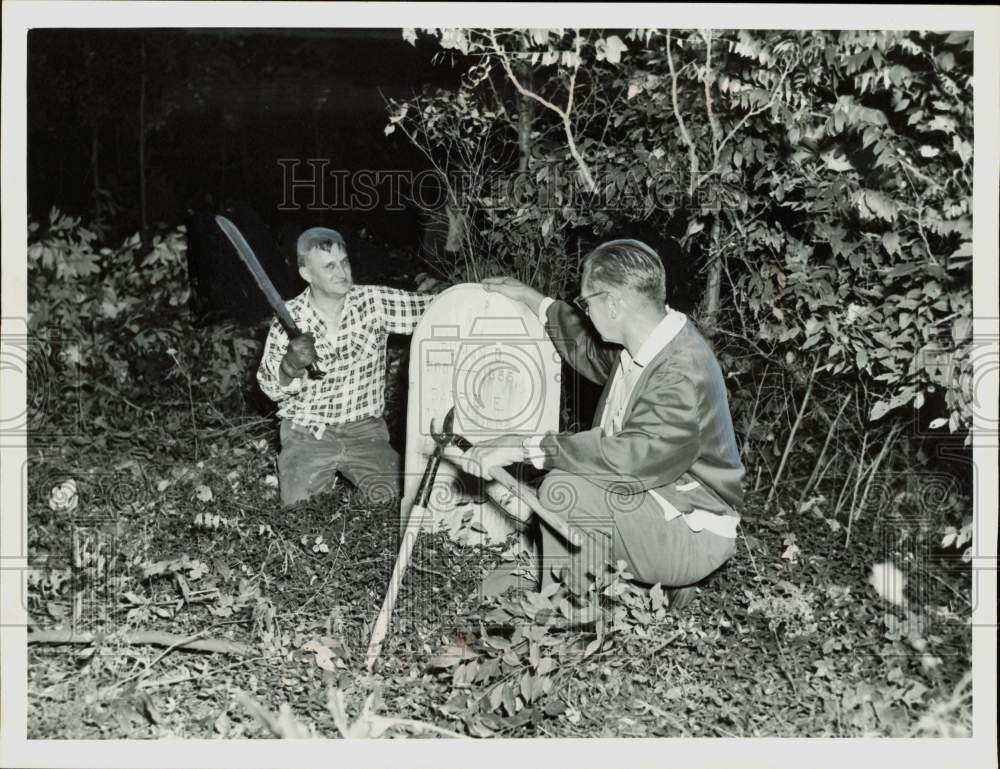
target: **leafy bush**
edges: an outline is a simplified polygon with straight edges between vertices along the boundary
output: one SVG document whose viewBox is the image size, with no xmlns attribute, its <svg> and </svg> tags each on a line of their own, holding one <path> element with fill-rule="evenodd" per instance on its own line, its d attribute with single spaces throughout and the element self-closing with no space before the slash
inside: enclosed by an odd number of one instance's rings
<svg viewBox="0 0 1000 769">
<path fill-rule="evenodd" d="M 96 231 L 83 224 L 78 217 L 70 217 L 53 208 L 45 230 L 36 222 L 30 222 L 27 261 L 29 276 L 29 327 L 32 331 L 57 329 L 82 335 L 99 331 L 106 333 L 120 326 L 137 336 L 153 313 L 173 309 L 179 313 L 185 309 L 189 294 L 186 264 L 186 242 L 184 226 L 154 237 L 151 250 L 143 255 L 139 234 L 132 235 L 116 249 L 98 246 Z M 136 341 L 141 350 L 141 338 Z"/>
<path fill-rule="evenodd" d="M 389 132 L 400 130 L 428 157 L 467 225 L 465 244 L 447 270 L 469 280 L 496 273 L 512 274 L 550 293 L 566 295 L 579 279 L 581 246 L 614 233 L 645 232 L 662 239 L 679 233 L 685 259 L 701 268 L 705 281 L 695 319 L 713 340 L 730 383 L 730 398 L 754 489 L 770 489 L 768 507 L 792 466 L 806 467 L 801 497 L 820 490 L 846 512 L 848 526 L 866 507 L 878 472 L 913 467 L 912 413 L 932 431 L 966 434 L 972 420 L 971 323 L 972 37 L 970 33 L 689 30 L 633 30 L 624 36 L 593 30 L 503 29 L 404 30 L 405 39 L 432 36 L 446 53 L 473 62 L 458 93 L 437 92 L 390 104 Z"/>
<path fill-rule="evenodd" d="M 53 208 L 45 227 L 36 222 L 29 222 L 28 275 L 28 331 L 35 343 L 33 353 L 44 360 L 48 387 L 82 388 L 78 394 L 84 409 L 106 410 L 108 403 L 120 404 L 121 397 L 160 402 L 164 391 L 176 386 L 193 411 L 195 400 L 210 402 L 242 393 L 251 380 L 260 342 L 230 322 L 207 327 L 196 327 L 188 307 L 187 242 L 183 225 L 155 235 L 147 250 L 136 233 L 115 248 L 101 243 L 98 230 Z M 58 418 L 58 414 L 45 414 L 44 419 Z"/>
</svg>

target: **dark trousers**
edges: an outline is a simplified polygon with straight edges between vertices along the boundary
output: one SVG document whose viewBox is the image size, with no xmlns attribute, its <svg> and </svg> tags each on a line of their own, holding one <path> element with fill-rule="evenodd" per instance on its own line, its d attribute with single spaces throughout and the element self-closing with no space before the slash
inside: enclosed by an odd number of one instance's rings
<svg viewBox="0 0 1000 769">
<path fill-rule="evenodd" d="M 312 433 L 288 420 L 282 420 L 280 428 L 281 450 L 278 459 L 280 494 L 283 504 L 290 505 L 330 489 L 338 471 L 374 501 L 387 501 L 400 495 L 400 455 L 390 446 L 388 432 L 384 419 L 371 417 L 344 425 L 328 426 L 319 440 Z"/>
</svg>

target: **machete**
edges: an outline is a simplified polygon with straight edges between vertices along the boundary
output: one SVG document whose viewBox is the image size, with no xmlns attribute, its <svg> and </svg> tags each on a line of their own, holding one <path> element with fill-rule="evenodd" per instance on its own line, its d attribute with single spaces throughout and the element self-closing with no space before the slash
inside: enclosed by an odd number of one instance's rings
<svg viewBox="0 0 1000 769">
<path fill-rule="evenodd" d="M 285 303 L 256 257 L 251 247 L 237 227 L 227 218 L 221 215 L 216 215 L 215 220 L 234 247 L 241 259 L 248 268 L 290 339 L 300 336 L 302 333 L 293 319 Z M 308 376 L 313 379 L 320 379 L 325 375 L 313 362 L 307 368 Z"/>
</svg>

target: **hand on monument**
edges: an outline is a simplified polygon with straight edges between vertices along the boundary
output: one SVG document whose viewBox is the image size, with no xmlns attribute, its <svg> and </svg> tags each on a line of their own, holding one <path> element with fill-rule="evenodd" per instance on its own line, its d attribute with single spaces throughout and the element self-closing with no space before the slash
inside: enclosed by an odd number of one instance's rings
<svg viewBox="0 0 1000 769">
<path fill-rule="evenodd" d="M 515 301 L 525 304 L 528 308 L 537 313 L 539 306 L 545 297 L 541 292 L 514 278 L 501 276 L 487 278 L 482 281 L 483 288 L 488 291 L 500 293 Z"/>
<path fill-rule="evenodd" d="M 456 461 L 466 473 L 488 480 L 493 480 L 491 469 L 504 467 L 523 460 L 524 454 L 520 436 L 514 435 L 503 435 L 491 439 L 479 442 L 467 451 L 460 457 L 456 457 Z"/>
</svg>

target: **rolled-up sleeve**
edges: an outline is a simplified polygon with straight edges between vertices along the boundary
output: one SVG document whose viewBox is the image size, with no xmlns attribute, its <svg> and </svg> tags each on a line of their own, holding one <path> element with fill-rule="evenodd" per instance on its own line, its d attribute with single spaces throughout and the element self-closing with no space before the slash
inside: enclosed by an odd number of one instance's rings
<svg viewBox="0 0 1000 769">
<path fill-rule="evenodd" d="M 262 391 L 275 402 L 279 402 L 300 391 L 302 387 L 304 376 L 293 379 L 288 385 L 282 386 L 279 379 L 279 368 L 288 346 L 288 335 L 276 320 L 271 326 L 266 340 L 260 365 L 257 372 L 257 379 Z"/>
<path fill-rule="evenodd" d="M 420 294 L 393 288 L 379 287 L 376 298 L 377 309 L 381 314 L 386 332 L 400 334 L 408 334 L 412 333 L 427 307 L 437 296 L 432 294 Z"/>
</svg>

